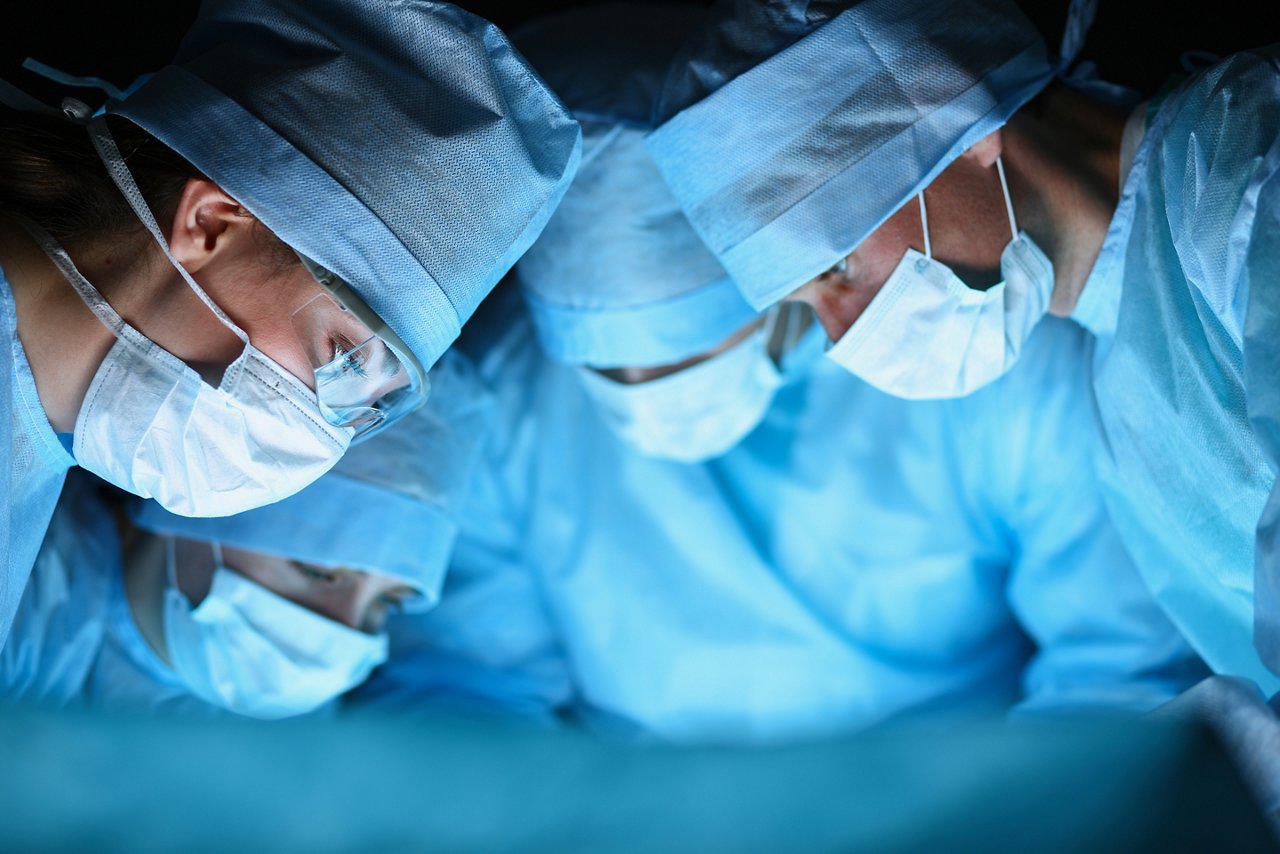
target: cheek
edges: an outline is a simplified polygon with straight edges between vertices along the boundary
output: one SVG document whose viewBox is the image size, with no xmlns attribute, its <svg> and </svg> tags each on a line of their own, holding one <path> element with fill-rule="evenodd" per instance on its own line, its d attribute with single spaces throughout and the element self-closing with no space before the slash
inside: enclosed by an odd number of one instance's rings
<svg viewBox="0 0 1280 854">
<path fill-rule="evenodd" d="M 306 344 L 294 325 L 293 313 L 320 291 L 304 269 L 272 276 L 260 271 L 256 282 L 246 280 L 239 309 L 241 317 L 236 318 L 255 347 L 310 387 L 314 387 L 313 365 Z"/>
<path fill-rule="evenodd" d="M 917 200 L 913 198 L 861 242 L 850 258 L 849 280 L 858 288 L 879 290 L 899 263 L 908 249 L 924 250 Z"/>
</svg>

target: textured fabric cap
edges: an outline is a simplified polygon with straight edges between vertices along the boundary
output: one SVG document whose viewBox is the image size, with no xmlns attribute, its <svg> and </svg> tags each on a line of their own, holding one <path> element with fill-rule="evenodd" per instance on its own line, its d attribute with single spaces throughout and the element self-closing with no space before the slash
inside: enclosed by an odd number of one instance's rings
<svg viewBox="0 0 1280 854">
<path fill-rule="evenodd" d="M 647 138 L 649 150 L 692 224 L 756 309 L 768 307 L 835 263 L 976 141 L 999 127 L 1052 78 L 1053 70 L 1040 35 L 1012 4 L 1001 0 L 967 0 L 944 4 L 913 0 L 865 0 L 772 57 L 725 83 L 709 96 L 675 115 Z"/>
<path fill-rule="evenodd" d="M 756 316 L 694 231 L 647 153 L 643 141 L 656 95 L 676 45 L 703 17 L 695 8 L 614 4 L 561 14 L 515 35 L 517 43 L 583 124 L 583 158 L 579 171 L 542 235 L 516 267 L 543 347 L 554 359 L 571 364 L 644 367 L 676 362 L 713 348 Z"/>
<path fill-rule="evenodd" d="M 153 501 L 138 501 L 130 513 L 138 526 L 153 532 L 218 543 L 324 566 L 352 568 L 400 577 L 418 589 L 429 605 L 437 601 L 457 532 L 455 508 L 466 488 L 492 402 L 464 357 L 452 351 L 431 371 L 432 392 L 427 404 L 366 442 L 355 445 L 331 471 L 300 492 L 278 503 L 229 517 L 191 518 L 170 514 Z"/>
<path fill-rule="evenodd" d="M 538 234 L 571 177 L 579 156 L 580 135 L 575 122 L 494 25 L 445 3 L 348 0 L 225 0 L 204 5 L 176 60 L 106 109 L 138 123 L 223 187 L 289 245 L 345 278 L 428 368 L 441 355 L 478 304 Z"/>
</svg>

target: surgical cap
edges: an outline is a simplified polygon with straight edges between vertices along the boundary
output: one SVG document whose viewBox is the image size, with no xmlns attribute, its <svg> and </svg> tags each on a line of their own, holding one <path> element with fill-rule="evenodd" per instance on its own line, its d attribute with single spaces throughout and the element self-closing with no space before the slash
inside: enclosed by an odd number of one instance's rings
<svg viewBox="0 0 1280 854">
<path fill-rule="evenodd" d="M 967 149 L 997 128 L 1050 81 L 1054 70 L 1038 31 L 1007 0 L 864 0 L 672 117 L 647 138 L 649 151 L 693 225 L 755 308 L 766 308 L 832 266 Z"/>
<path fill-rule="evenodd" d="M 617 4 L 572 11 L 538 23 L 514 37 L 520 47 L 583 124 L 583 164 L 542 235 L 517 266 L 517 273 L 544 349 L 556 360 L 572 364 L 645 367 L 677 362 L 715 347 L 756 315 L 690 225 L 643 147 L 656 94 L 676 46 L 704 14 L 693 8 Z"/>
<path fill-rule="evenodd" d="M 323 566 L 351 568 L 399 577 L 423 594 L 422 606 L 436 603 L 458 530 L 453 505 L 463 497 L 492 403 L 468 361 L 452 351 L 431 370 L 432 393 L 427 404 L 366 442 L 353 446 L 332 470 L 304 490 L 277 503 L 229 517 L 191 518 L 169 513 L 154 501 L 137 501 L 129 512 L 137 526 L 152 532 L 217 543 Z"/>
<path fill-rule="evenodd" d="M 425 368 L 436 362 L 482 299 L 539 233 L 576 167 L 580 146 L 579 128 L 495 26 L 447 3 L 362 0 L 222 0 L 204 4 L 175 61 L 108 106 L 107 111 L 130 119 L 189 160 L 293 248 L 336 273 L 402 338 Z"/>
</svg>

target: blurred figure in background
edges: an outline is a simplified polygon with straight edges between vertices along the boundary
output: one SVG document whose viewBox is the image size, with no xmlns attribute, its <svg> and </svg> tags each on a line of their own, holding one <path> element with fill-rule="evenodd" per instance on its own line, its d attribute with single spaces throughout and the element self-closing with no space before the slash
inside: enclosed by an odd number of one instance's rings
<svg viewBox="0 0 1280 854">
<path fill-rule="evenodd" d="M 75 464 L 184 516 L 220 516 L 262 506 L 301 490 L 335 464 L 354 438 L 370 435 L 422 403 L 427 393 L 425 373 L 456 337 L 463 322 L 539 231 L 577 163 L 579 130 L 493 25 L 450 5 L 236 0 L 205 5 L 174 62 L 122 92 L 104 83 L 111 97 L 99 112 L 72 98 L 53 110 L 8 85 L 0 86 L 0 330 L 10 357 L 0 371 L 0 395 L 9 409 L 0 431 L 5 467 L 0 522 L 0 646 L 4 641 L 68 468 Z"/>
<path fill-rule="evenodd" d="M 1085 334 L 1065 322 L 1043 323 L 1011 375 L 965 401 L 908 402 L 886 395 L 821 358 L 825 336 L 801 305 L 756 315 L 693 232 L 642 147 L 655 94 L 674 47 L 701 19 L 698 10 L 617 3 L 554 16 L 518 34 L 517 43 L 585 127 L 583 166 L 540 240 L 516 267 L 538 339 L 512 303 L 494 302 L 465 343 L 484 351 L 481 371 L 494 386 L 498 412 L 450 572 L 482 572 L 548 608 L 550 627 L 528 621 L 519 641 L 528 649 L 561 645 L 584 713 L 683 741 L 779 740 L 858 728 L 909 711 L 1150 709 L 1204 675 L 1198 661 L 1148 595 L 1107 520 L 1090 462 L 1094 440 L 1088 408 Z M 477 607 L 452 618 L 479 642 L 504 635 L 507 610 Z M 406 633 L 439 637 L 438 612 L 406 622 Z M 369 687 L 397 674 L 388 668 Z"/>
<path fill-rule="evenodd" d="M 1154 596 L 1214 672 L 1247 678 L 1269 695 L 1280 689 L 1280 499 L 1272 494 L 1280 450 L 1276 283 L 1280 278 L 1280 54 L 1273 46 L 1235 55 L 1126 110 L 1095 101 L 1053 78 L 1061 70 L 1011 3 L 989 0 L 946 4 L 871 0 L 858 4 L 767 3 L 807 27 L 756 28 L 750 39 L 730 43 L 714 34 L 740 32 L 741 9 L 725 3 L 696 50 L 685 55 L 686 80 L 673 74 L 648 148 L 691 222 L 757 310 L 789 298 L 812 304 L 834 344 L 829 357 L 887 393 L 910 398 L 952 398 L 970 394 L 1014 368 L 1046 314 L 1072 318 L 1092 333 L 1091 395 L 1102 437 L 1094 460 L 1114 523 Z"/>
<path fill-rule="evenodd" d="M 436 604 L 455 535 L 454 504 L 465 489 L 488 406 L 464 358 L 450 354 L 432 371 L 433 395 L 427 407 L 353 450 L 316 484 L 276 504 L 230 517 L 191 518 L 169 513 L 154 502 L 132 502 L 123 535 L 100 483 L 85 475 L 70 480 L 22 601 L 11 639 L 0 652 L 0 697 L 9 701 L 135 711 L 231 712 L 269 719 L 311 712 L 363 681 L 388 655 L 385 623 L 390 614 L 425 610 Z"/>
</svg>

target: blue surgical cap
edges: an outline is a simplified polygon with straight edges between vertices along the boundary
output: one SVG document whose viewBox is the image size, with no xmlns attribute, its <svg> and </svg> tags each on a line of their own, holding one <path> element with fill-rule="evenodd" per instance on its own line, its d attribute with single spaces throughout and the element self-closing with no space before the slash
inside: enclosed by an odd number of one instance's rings
<svg viewBox="0 0 1280 854">
<path fill-rule="evenodd" d="M 136 123 L 189 160 L 293 248 L 337 273 L 401 338 L 426 368 L 446 350 L 479 302 L 537 236 L 572 175 L 581 147 L 577 125 L 494 25 L 447 3 L 364 0 L 222 0 L 204 4 L 175 61 L 106 109 Z"/>
<path fill-rule="evenodd" d="M 648 137 L 648 149 L 691 222 L 754 308 L 768 307 L 832 266 L 967 149 L 993 131 L 1047 84 L 1054 71 L 1040 34 L 1007 0 L 865 0 L 727 82 L 668 120 Z M 704 68 L 698 80 L 717 82 L 714 70 Z M 681 75 L 671 79 L 694 92 Z"/>
<path fill-rule="evenodd" d="M 432 393 L 426 405 L 362 444 L 354 445 L 332 470 L 301 492 L 274 504 L 228 517 L 194 518 L 171 514 L 154 501 L 138 501 L 131 506 L 131 517 L 139 527 L 157 533 L 222 544 L 322 566 L 350 568 L 399 577 L 422 593 L 424 606 L 436 603 L 457 533 L 455 505 L 464 495 L 493 401 L 464 357 L 452 350 L 431 370 Z"/>
<path fill-rule="evenodd" d="M 682 38 L 701 19 L 702 11 L 681 7 L 617 4 L 576 10 L 540 22 L 514 37 L 524 52 L 580 120 L 584 133 L 582 165 L 541 237 L 518 264 L 516 271 L 544 348 L 554 359 L 573 364 L 646 367 L 676 362 L 713 348 L 756 316 L 688 222 L 644 148 L 653 103 L 671 57 Z"/>
</svg>

